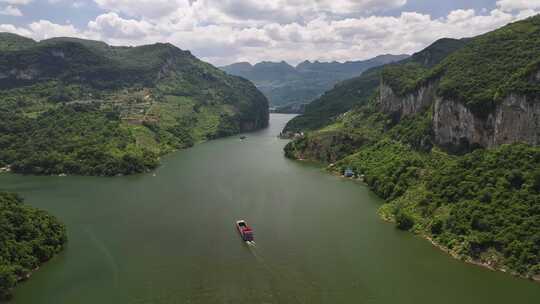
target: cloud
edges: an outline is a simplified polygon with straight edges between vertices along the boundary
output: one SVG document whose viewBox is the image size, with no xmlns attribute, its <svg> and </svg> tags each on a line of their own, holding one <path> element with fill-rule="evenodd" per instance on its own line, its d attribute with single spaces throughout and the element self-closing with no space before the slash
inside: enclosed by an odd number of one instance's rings
<svg viewBox="0 0 540 304">
<path fill-rule="evenodd" d="M 508 12 L 519 10 L 533 10 L 540 9 L 540 0 L 500 0 L 496 2 L 497 6 L 497 7 L 503 11 Z"/>
<path fill-rule="evenodd" d="M 499 0 L 495 10 L 484 10 L 460 9 L 449 12 L 445 17 L 435 18 L 430 15 L 416 12 L 403 12 L 399 15 L 385 16 L 384 11 L 404 5 L 407 0 L 277 0 L 273 1 L 243 0 L 94 0 L 105 12 L 87 23 L 86 27 L 77 28 L 70 24 L 62 25 L 43 20 L 33 23 L 26 27 L 12 27 L 10 31 L 21 33 L 25 30 L 32 38 L 39 39 L 55 36 L 76 36 L 102 40 L 115 45 L 138 45 L 159 42 L 170 42 L 183 49 L 188 49 L 203 59 L 219 65 L 240 61 L 256 62 L 265 60 L 278 61 L 284 60 L 295 63 L 305 60 L 339 61 L 365 59 L 386 53 L 412 53 L 420 50 L 439 38 L 446 37 L 455 38 L 470 37 L 490 31 L 511 22 L 539 13 L 540 6 L 536 7 L 537 0 L 520 1 Z"/>
<path fill-rule="evenodd" d="M 0 15 L 18 16 L 22 16 L 23 15 L 21 11 L 16 7 L 9 5 L 4 8 L 0 8 Z"/>
<path fill-rule="evenodd" d="M 31 37 L 37 40 L 46 39 L 56 37 L 83 37 L 83 38 L 87 37 L 72 25 L 62 25 L 53 23 L 47 20 L 40 20 L 29 24 L 29 25 L 27 30 L 31 32 Z"/>
<path fill-rule="evenodd" d="M 376 0 L 361 0 L 357 1 L 351 0 L 329 0 L 325 1 L 314 1 L 320 10 L 325 11 L 332 13 L 339 14 L 348 14 L 363 11 L 369 13 L 397 8 L 405 5 L 408 2 L 405 0 L 388 0 L 384 1 Z M 307 2 L 313 2 L 312 0 Z"/>
<path fill-rule="evenodd" d="M 29 30 L 25 28 L 19 27 L 9 24 L 0 24 L 0 32 L 8 32 L 13 33 L 24 36 L 29 37 L 33 36 L 32 35 L 32 32 Z"/>
<path fill-rule="evenodd" d="M 169 15 L 177 10 L 190 7 L 189 0 L 95 0 L 95 3 L 101 8 L 133 17 L 138 17 L 157 18 Z"/>
<path fill-rule="evenodd" d="M 234 21 L 238 22 L 253 21 L 267 21 L 286 22 L 299 21 L 303 19 L 312 19 L 323 13 L 334 15 L 362 13 L 393 9 L 405 5 L 408 0 L 278 0 L 268 1 L 252 0 L 93 0 L 102 9 L 108 10 L 131 17 L 139 17 L 147 19 L 153 19 L 164 18 L 174 14 L 179 11 L 196 10 L 199 16 L 206 14 L 215 17 L 206 19 L 207 22 Z"/>
<path fill-rule="evenodd" d="M 153 30 L 153 25 L 145 21 L 138 21 L 131 19 L 124 19 L 120 17 L 115 13 L 107 13 L 99 16 L 93 21 L 88 22 L 88 29 L 91 31 L 96 32 L 106 38 L 136 39 L 139 37 L 149 36 Z"/>
</svg>

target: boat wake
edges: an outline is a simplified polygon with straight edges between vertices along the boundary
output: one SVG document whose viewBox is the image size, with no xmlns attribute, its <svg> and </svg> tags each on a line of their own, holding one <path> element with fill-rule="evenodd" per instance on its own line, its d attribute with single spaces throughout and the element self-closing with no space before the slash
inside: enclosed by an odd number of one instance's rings
<svg viewBox="0 0 540 304">
<path fill-rule="evenodd" d="M 261 247 L 257 248 L 255 242 L 251 241 L 246 241 L 246 243 L 250 252 L 253 256 L 258 266 L 257 268 L 266 273 L 267 281 L 270 285 L 270 292 L 271 296 L 275 298 L 278 303 L 291 303 L 290 301 L 286 302 L 282 300 L 280 294 L 280 290 L 278 282 L 282 282 L 286 280 L 286 279 L 280 271 L 265 259 L 264 252 Z"/>
<path fill-rule="evenodd" d="M 90 241 L 95 247 L 103 256 L 107 265 L 112 273 L 112 279 L 115 287 L 119 287 L 119 268 L 117 263 L 114 257 L 103 241 L 102 242 L 88 226 L 83 228 L 83 232 L 86 234 Z"/>
</svg>

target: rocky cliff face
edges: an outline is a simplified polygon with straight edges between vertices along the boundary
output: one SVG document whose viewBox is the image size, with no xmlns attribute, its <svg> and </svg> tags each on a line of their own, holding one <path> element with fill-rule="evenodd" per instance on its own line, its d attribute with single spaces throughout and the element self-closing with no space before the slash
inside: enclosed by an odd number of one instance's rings
<svg viewBox="0 0 540 304">
<path fill-rule="evenodd" d="M 459 102 L 437 98 L 435 102 L 433 121 L 433 126 L 436 143 L 447 148 L 460 150 L 478 147 L 485 147 L 490 148 L 505 144 L 520 142 L 536 145 L 540 145 L 540 99 L 533 100 L 524 96 L 510 95 L 497 105 L 494 111 L 485 118 L 480 118 Z"/>
<path fill-rule="evenodd" d="M 401 118 L 423 112 L 433 106 L 432 125 L 434 136 L 434 142 L 443 147 L 455 152 L 466 151 L 479 147 L 490 148 L 505 144 L 521 142 L 533 145 L 540 145 L 540 96 L 529 97 L 511 94 L 498 103 L 493 111 L 484 117 L 480 117 L 469 108 L 458 101 L 444 99 L 437 95 L 438 82 L 434 81 L 423 86 L 416 91 L 405 96 L 398 96 L 383 80 L 379 90 L 380 96 L 378 102 L 379 109 L 393 118 L 394 122 L 398 122 Z M 534 82 L 540 81 L 540 71 L 534 75 Z"/>
<path fill-rule="evenodd" d="M 380 110 L 385 113 L 390 115 L 396 124 L 402 117 L 406 117 L 423 111 L 429 108 L 436 96 L 437 82 L 430 83 L 422 87 L 417 91 L 402 97 L 395 94 L 392 88 L 382 81 L 379 90 L 379 102 Z"/>
</svg>

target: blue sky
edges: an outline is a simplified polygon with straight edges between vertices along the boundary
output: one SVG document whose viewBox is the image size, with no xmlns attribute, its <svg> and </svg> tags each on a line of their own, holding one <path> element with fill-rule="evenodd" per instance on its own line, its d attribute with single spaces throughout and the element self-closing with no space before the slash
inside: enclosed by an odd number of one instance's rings
<svg viewBox="0 0 540 304">
<path fill-rule="evenodd" d="M 50 21 L 56 23 L 63 24 L 67 22 L 71 22 L 79 27 L 83 27 L 87 25 L 88 22 L 106 11 L 101 9 L 92 1 L 80 1 L 80 3 L 84 3 L 85 5 L 81 7 L 75 7 L 72 5 L 66 5 L 67 1 L 61 1 L 54 3 L 52 3 L 47 0 L 35 0 L 27 5 L 17 5 L 23 14 L 22 16 L 0 16 L 1 23 L 9 23 L 22 26 L 41 19 Z"/>
<path fill-rule="evenodd" d="M 453 0 L 448 1 L 428 0 L 418 0 L 414 1 L 407 1 L 407 4 L 397 10 L 398 14 L 404 11 L 415 11 L 420 13 L 429 14 L 435 18 L 446 17 L 450 11 L 461 9 L 474 9 L 479 12 L 485 9 L 489 11 L 496 8 L 496 1 L 492 0 Z"/>
<path fill-rule="evenodd" d="M 540 12 L 540 0 L 477 0 L 473 1 L 457 0 L 448 1 L 406 0 L 168 0 L 0 0 L 0 31 L 8 31 L 31 37 L 37 40 L 58 36 L 74 36 L 105 41 L 115 45 L 137 45 L 158 42 L 170 42 L 183 49 L 189 49 L 196 55 L 215 64 L 224 64 L 239 61 L 285 60 L 293 64 L 305 60 L 339 61 L 364 59 L 385 53 L 410 53 L 420 50 L 438 38 L 447 37 L 459 38 L 480 34 Z"/>
</svg>

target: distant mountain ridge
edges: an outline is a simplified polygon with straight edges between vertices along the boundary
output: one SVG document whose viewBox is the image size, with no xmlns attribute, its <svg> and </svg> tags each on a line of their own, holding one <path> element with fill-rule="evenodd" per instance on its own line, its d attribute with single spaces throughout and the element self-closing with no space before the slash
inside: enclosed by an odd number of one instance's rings
<svg viewBox="0 0 540 304">
<path fill-rule="evenodd" d="M 265 95 L 269 100 L 271 107 L 290 106 L 294 104 L 305 104 L 310 102 L 332 87 L 339 82 L 359 75 L 370 68 L 406 59 L 410 55 L 381 55 L 371 59 L 361 61 L 333 62 L 305 61 L 293 66 L 284 61 L 278 62 L 261 62 L 254 65 L 247 62 L 234 63 L 220 68 L 230 74 L 243 77 L 253 82 Z"/>
<path fill-rule="evenodd" d="M 298 116 L 288 122 L 285 128 L 284 132 L 294 132 L 312 130 L 322 127 L 331 122 L 331 120 L 355 107 L 363 105 L 368 102 L 375 92 L 381 81 L 382 73 L 385 68 L 394 70 L 402 68 L 403 74 L 412 72 L 414 68 L 422 67 L 427 69 L 437 64 L 453 52 L 465 46 L 467 39 L 457 39 L 443 38 L 436 41 L 424 49 L 403 60 L 396 62 L 392 62 L 372 68 L 366 71 L 359 76 L 349 79 L 343 81 L 306 106 L 303 115 Z"/>
</svg>

